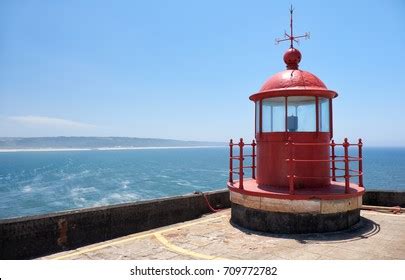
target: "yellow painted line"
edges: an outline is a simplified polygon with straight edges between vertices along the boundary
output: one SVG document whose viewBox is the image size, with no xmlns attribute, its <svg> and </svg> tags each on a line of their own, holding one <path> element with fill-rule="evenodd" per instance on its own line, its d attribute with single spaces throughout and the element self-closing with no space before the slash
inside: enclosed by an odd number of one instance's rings
<svg viewBox="0 0 405 280">
<path fill-rule="evenodd" d="M 221 258 L 214 256 L 202 254 L 189 250 L 182 248 L 171 243 L 161 234 L 159 233 L 154 233 L 154 235 L 159 242 L 160 242 L 171 251 L 177 253 L 184 255 L 187 255 L 197 259 L 203 259 L 210 260 L 217 259 L 221 259 Z"/>
<path fill-rule="evenodd" d="M 204 219 L 196 222 L 188 223 L 185 224 L 180 226 L 158 231 L 140 235 L 132 236 L 130 236 L 126 238 L 114 241 L 108 241 L 98 246 L 93 247 L 86 249 L 79 249 L 72 253 L 51 258 L 51 260 L 59 260 L 64 259 L 83 254 L 99 250 L 112 246 L 147 237 L 152 236 L 156 233 L 163 233 L 184 228 L 203 223 L 227 217 L 227 215 L 220 215 L 222 216 L 212 218 Z"/>
</svg>

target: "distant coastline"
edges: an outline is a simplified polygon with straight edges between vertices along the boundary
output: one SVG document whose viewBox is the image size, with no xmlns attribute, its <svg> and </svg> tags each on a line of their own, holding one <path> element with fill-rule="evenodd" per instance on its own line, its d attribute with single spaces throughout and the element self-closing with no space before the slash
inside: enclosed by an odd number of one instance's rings
<svg viewBox="0 0 405 280">
<path fill-rule="evenodd" d="M 90 148 L 46 148 L 28 149 L 30 148 L 24 149 L 0 149 L 0 153 L 4 153 L 25 152 L 51 152 L 74 151 L 107 151 L 130 150 L 152 150 L 157 149 L 155 150 L 162 149 L 193 149 L 198 148 L 196 149 L 207 148 L 216 148 L 225 147 L 225 145 L 219 145 L 215 146 L 167 146 L 147 147 L 149 146 L 143 147 L 112 147 Z"/>
<path fill-rule="evenodd" d="M 222 142 L 196 141 L 189 141 L 168 139 L 150 138 L 122 137 L 69 137 L 61 136 L 59 137 L 29 137 L 25 138 L 9 137 L 0 137 L 0 152 L 32 152 L 55 151 L 78 151 L 101 150 L 127 150 L 150 149 L 192 148 L 217 147 L 226 146 L 226 143 Z"/>
</svg>

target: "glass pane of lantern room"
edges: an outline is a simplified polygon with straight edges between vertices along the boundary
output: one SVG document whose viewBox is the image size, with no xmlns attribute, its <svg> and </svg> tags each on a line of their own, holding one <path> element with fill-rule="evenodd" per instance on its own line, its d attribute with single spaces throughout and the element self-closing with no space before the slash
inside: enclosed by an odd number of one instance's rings
<svg viewBox="0 0 405 280">
<path fill-rule="evenodd" d="M 329 99 L 325 98 L 319 97 L 319 131 L 324 132 L 329 132 L 330 130 L 329 115 L 330 117 L 329 106 Z"/>
<path fill-rule="evenodd" d="M 270 98 L 262 100 L 262 132 L 285 132 L 285 97 L 278 97 L 276 98 Z"/>
<path fill-rule="evenodd" d="M 311 96 L 294 96 L 292 97 L 288 97 L 287 104 L 288 102 L 287 128 L 289 132 L 312 132 L 316 131 L 316 101 L 315 97 Z"/>
<path fill-rule="evenodd" d="M 260 131 L 260 101 L 256 101 L 255 104 L 255 129 L 256 133 L 259 133 Z"/>
</svg>

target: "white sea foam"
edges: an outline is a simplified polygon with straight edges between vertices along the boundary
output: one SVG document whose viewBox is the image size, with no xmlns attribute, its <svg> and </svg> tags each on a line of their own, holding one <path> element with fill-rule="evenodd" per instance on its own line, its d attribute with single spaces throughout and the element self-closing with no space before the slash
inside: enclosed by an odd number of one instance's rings
<svg viewBox="0 0 405 280">
<path fill-rule="evenodd" d="M 128 188 L 128 184 L 131 182 L 129 180 L 125 180 L 121 182 L 122 187 L 123 189 L 127 189 Z"/>
<path fill-rule="evenodd" d="M 23 187 L 22 192 L 24 193 L 28 193 L 32 191 L 32 186 L 31 185 L 27 185 Z"/>
<path fill-rule="evenodd" d="M 182 179 L 177 179 L 179 180 L 173 180 L 173 182 L 180 186 L 192 186 L 192 183 L 186 180 Z"/>
<path fill-rule="evenodd" d="M 130 201 L 134 201 L 139 199 L 139 196 L 135 194 L 131 193 L 112 193 L 91 205 L 94 207 L 97 206 L 109 205 L 113 204 L 129 202 Z"/>
<path fill-rule="evenodd" d="M 97 189 L 93 187 L 75 187 L 70 190 L 72 196 L 75 196 L 79 194 L 85 194 L 90 193 L 97 192 Z"/>
<path fill-rule="evenodd" d="M 93 187 L 75 187 L 70 190 L 70 194 L 72 198 L 73 202 L 76 207 L 89 207 L 88 202 L 86 198 L 86 195 L 97 192 L 97 189 Z"/>
</svg>

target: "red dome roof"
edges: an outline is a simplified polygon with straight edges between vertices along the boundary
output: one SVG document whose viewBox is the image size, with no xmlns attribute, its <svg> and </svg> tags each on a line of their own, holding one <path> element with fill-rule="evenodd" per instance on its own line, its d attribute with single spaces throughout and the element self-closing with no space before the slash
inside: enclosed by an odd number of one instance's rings
<svg viewBox="0 0 405 280">
<path fill-rule="evenodd" d="M 299 69 L 298 65 L 302 57 L 300 52 L 294 48 L 288 49 L 283 58 L 286 64 L 287 70 L 282 71 L 270 77 L 261 88 L 259 92 L 252 95 L 250 99 L 254 101 L 263 99 L 264 98 L 282 96 L 297 96 L 308 95 L 325 97 L 329 98 L 333 98 L 337 96 L 337 93 L 331 90 L 328 90 L 324 83 L 316 76 L 309 72 Z"/>
<path fill-rule="evenodd" d="M 289 88 L 290 89 L 327 89 L 324 83 L 317 77 L 311 73 L 306 71 L 300 70 L 285 70 L 274 75 L 267 80 L 264 84 L 260 90 L 260 92 L 279 89 L 285 89 Z"/>
</svg>

